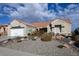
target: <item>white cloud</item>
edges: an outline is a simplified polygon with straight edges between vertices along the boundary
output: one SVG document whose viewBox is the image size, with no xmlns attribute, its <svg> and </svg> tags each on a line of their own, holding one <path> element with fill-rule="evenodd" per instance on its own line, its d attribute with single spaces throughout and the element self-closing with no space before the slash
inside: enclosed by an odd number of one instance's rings
<svg viewBox="0 0 79 59">
<path fill-rule="evenodd" d="M 55 14 L 55 12 L 51 13 L 48 9 L 48 5 L 46 4 L 39 4 L 35 3 L 37 4 L 23 4 L 26 6 L 22 7 L 18 7 L 16 12 L 15 10 L 13 13 L 9 14 L 13 17 L 26 18 L 32 20 L 38 20 L 38 21 L 42 20 L 42 21 L 46 19 L 47 18 L 48 19 L 52 18 L 51 19 L 56 17 Z M 45 17 L 46 17 L 46 18 L 45 19 Z"/>
<path fill-rule="evenodd" d="M 78 7 L 79 6 L 75 4 L 71 4 L 66 8 L 71 9 Z"/>
<path fill-rule="evenodd" d="M 48 4 L 47 3 L 46 4 L 43 4 L 41 3 L 39 4 L 39 3 L 34 3 L 34 4 L 30 3 L 28 4 L 28 3 L 27 4 L 8 4 L 9 6 L 14 7 L 18 10 L 12 11 L 12 9 L 9 9 L 9 8 L 4 8 L 5 11 L 9 12 L 11 17 L 13 17 L 13 18 L 21 18 L 21 19 L 24 19 L 28 21 L 39 21 L 42 20 L 43 22 L 44 20 L 49 20 L 49 19 L 52 19 L 58 16 L 57 15 L 61 15 L 62 16 L 62 15 L 66 17 L 76 18 L 76 17 L 75 17 L 76 15 L 74 15 L 74 13 L 77 14 L 79 13 L 79 6 L 75 4 L 71 4 L 67 6 L 66 8 L 63 9 L 64 8 L 58 5 L 57 3 L 56 8 L 58 12 L 57 12 L 53 8 L 52 13 L 51 10 L 48 10 Z M 70 15 L 74 15 L 74 17 Z M 54 5 L 51 6 L 54 7 Z M 74 11 L 74 10 L 76 10 Z M 9 11 L 10 11 L 10 12 Z M 77 18 L 78 18 L 78 17 Z"/>
</svg>

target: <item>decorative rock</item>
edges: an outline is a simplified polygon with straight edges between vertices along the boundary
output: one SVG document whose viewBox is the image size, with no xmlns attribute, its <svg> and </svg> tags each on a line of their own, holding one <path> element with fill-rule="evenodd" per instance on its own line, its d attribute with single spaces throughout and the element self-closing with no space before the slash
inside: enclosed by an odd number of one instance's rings
<svg viewBox="0 0 79 59">
<path fill-rule="evenodd" d="M 9 42 L 6 40 L 2 42 L 4 43 L 4 44 Z"/>
<path fill-rule="evenodd" d="M 64 47 L 69 48 L 71 47 L 67 44 L 64 44 Z"/>
<path fill-rule="evenodd" d="M 23 41 L 25 39 L 23 38 L 19 39 Z"/>
</svg>

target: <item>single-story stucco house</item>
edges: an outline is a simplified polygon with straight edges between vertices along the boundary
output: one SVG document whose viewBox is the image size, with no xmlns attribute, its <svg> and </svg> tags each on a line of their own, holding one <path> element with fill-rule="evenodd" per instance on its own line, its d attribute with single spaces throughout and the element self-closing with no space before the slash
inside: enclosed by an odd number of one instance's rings
<svg viewBox="0 0 79 59">
<path fill-rule="evenodd" d="M 57 18 L 59 19 L 55 19 L 51 21 L 50 22 L 50 23 L 47 27 L 47 32 L 51 32 L 55 34 L 56 34 L 60 33 L 58 34 L 70 35 L 71 33 L 71 23 L 70 19 L 63 19 Z"/>
<path fill-rule="evenodd" d="M 63 19 L 57 18 L 51 21 L 45 22 L 35 22 L 31 24 L 28 23 L 24 21 L 19 19 L 15 19 L 10 22 L 7 26 L 0 26 L 0 34 L 2 31 L 8 35 L 6 36 L 27 36 L 27 34 L 32 32 L 38 29 L 39 30 L 43 30 L 48 33 L 50 33 L 50 32 L 55 34 L 59 34 L 57 33 L 67 35 L 71 34 L 71 21 L 68 19 Z"/>
<path fill-rule="evenodd" d="M 8 36 L 27 36 L 28 33 L 30 33 L 36 29 L 33 25 L 26 23 L 25 21 L 19 20 L 14 19 L 8 26 Z"/>
</svg>

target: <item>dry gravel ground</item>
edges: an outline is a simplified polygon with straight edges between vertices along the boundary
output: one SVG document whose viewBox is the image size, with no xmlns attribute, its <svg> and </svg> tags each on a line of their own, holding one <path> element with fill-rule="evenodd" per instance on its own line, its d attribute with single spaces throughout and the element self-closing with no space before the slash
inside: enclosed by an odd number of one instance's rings
<svg viewBox="0 0 79 59">
<path fill-rule="evenodd" d="M 23 55 L 32 56 L 37 56 L 31 53 L 27 53 L 19 51 L 16 50 L 3 47 L 0 47 L 0 56 L 25 56 Z"/>
<path fill-rule="evenodd" d="M 57 46 L 63 44 L 59 42 L 55 40 L 54 40 L 47 42 L 43 42 L 39 40 L 34 41 L 30 40 L 25 40 L 27 41 L 23 41 L 18 43 L 9 44 L 5 46 L 5 47 L 16 50 L 27 53 L 31 53 L 35 55 L 46 56 L 78 56 L 79 54 L 76 54 L 78 53 L 74 51 L 70 48 L 62 48 L 62 49 L 57 47 Z"/>
</svg>

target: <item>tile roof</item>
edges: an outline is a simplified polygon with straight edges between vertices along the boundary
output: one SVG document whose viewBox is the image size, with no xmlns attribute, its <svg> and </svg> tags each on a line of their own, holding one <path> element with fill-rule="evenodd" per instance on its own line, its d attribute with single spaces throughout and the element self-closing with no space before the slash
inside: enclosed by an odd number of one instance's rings
<svg viewBox="0 0 79 59">
<path fill-rule="evenodd" d="M 34 22 L 36 23 L 32 23 L 32 25 L 39 28 L 43 28 L 48 26 L 49 24 L 49 22 Z"/>
</svg>

